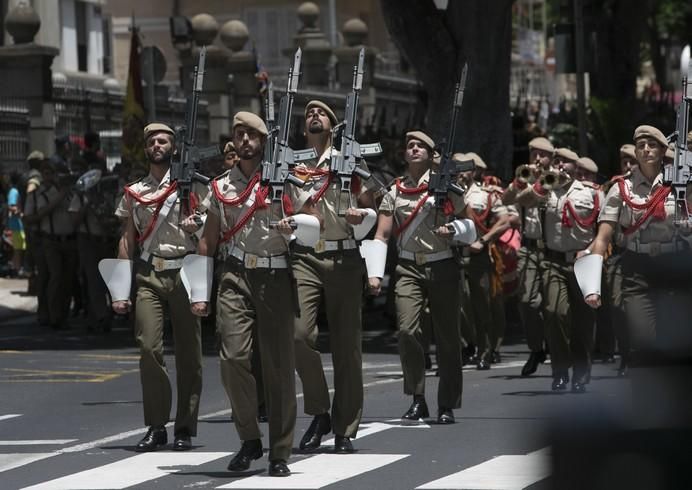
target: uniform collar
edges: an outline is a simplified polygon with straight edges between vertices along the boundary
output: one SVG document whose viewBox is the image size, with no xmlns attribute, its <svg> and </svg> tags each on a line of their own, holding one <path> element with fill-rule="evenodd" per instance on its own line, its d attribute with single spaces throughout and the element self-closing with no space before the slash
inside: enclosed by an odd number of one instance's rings
<svg viewBox="0 0 692 490">
<path fill-rule="evenodd" d="M 652 183 L 650 183 L 637 166 L 637 168 L 632 169 L 632 173 L 631 180 L 632 178 L 633 189 L 637 190 L 642 185 L 647 191 L 655 188 L 662 184 L 663 180 L 663 173 L 659 172 Z"/>
<path fill-rule="evenodd" d="M 231 170 L 228 177 L 230 182 L 235 183 L 248 184 L 250 179 L 246 177 L 238 165 L 235 165 Z"/>
<path fill-rule="evenodd" d="M 419 187 L 424 184 L 427 184 L 429 181 L 430 170 L 427 170 L 420 178 L 417 182 L 413 178 L 410 173 L 407 172 L 404 177 L 404 180 L 408 187 Z"/>
</svg>

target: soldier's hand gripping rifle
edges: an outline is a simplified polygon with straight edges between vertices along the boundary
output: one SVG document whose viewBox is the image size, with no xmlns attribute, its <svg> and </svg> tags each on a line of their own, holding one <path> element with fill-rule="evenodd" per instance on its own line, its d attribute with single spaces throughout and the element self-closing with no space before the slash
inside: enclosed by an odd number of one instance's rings
<svg viewBox="0 0 692 490">
<path fill-rule="evenodd" d="M 664 185 L 670 185 L 676 201 L 675 225 L 681 225 L 692 226 L 692 218 L 689 214 L 687 199 L 687 186 L 691 183 L 692 171 L 692 154 L 687 145 L 687 137 L 690 126 L 690 111 L 692 104 L 692 59 L 682 80 L 683 89 L 681 101 L 677 111 L 676 131 L 667 139 L 675 143 L 675 152 L 673 165 L 664 166 L 663 179 Z"/>
<path fill-rule="evenodd" d="M 330 172 L 339 178 L 340 186 L 340 197 L 337 207 L 337 211 L 340 216 L 344 216 L 346 209 L 350 207 L 351 199 L 351 181 L 354 174 L 364 179 L 370 179 L 371 174 L 359 166 L 360 161 L 365 158 L 382 154 L 382 149 L 380 143 L 361 144 L 356 141 L 355 136 L 359 95 L 362 88 L 364 69 L 364 48 L 359 51 L 358 65 L 354 66 L 354 71 L 352 92 L 346 98 L 345 121 L 334 128 L 334 134 L 341 131 L 341 139 L 340 152 L 332 156 L 330 162 Z M 332 141 L 337 140 L 334 136 Z"/>
<path fill-rule="evenodd" d="M 435 208 L 444 209 L 447 200 L 449 191 L 462 197 L 465 191 L 456 182 L 459 174 L 474 169 L 474 164 L 472 160 L 462 162 L 458 162 L 452 159 L 453 152 L 452 150 L 455 139 L 458 118 L 462 104 L 466 82 L 468 69 L 467 63 L 465 64 L 462 71 L 460 79 L 456 86 L 451 118 L 449 132 L 446 140 L 443 140 L 440 146 L 441 160 L 438 169 L 431 172 L 428 189 L 429 194 L 433 196 Z"/>
<path fill-rule="evenodd" d="M 221 155 L 220 150 L 217 145 L 204 148 L 196 147 L 195 138 L 199 100 L 203 85 L 206 53 L 206 46 L 200 50 L 198 63 L 194 70 L 192 93 L 191 97 L 187 100 L 187 105 L 184 125 L 176 128 L 176 151 L 171 165 L 170 174 L 171 182 L 177 182 L 178 191 L 180 200 L 180 220 L 186 215 L 191 214 L 190 203 L 190 193 L 194 181 L 207 185 L 210 179 L 199 172 L 201 161 Z"/>
<path fill-rule="evenodd" d="M 278 120 L 275 116 L 273 93 L 273 87 L 270 83 L 265 104 L 266 119 L 269 133 L 265 144 L 261 175 L 261 185 L 270 187 L 270 196 L 273 206 L 281 206 L 286 182 L 303 188 L 304 182 L 290 172 L 296 164 L 309 159 L 316 158 L 316 153 L 313 149 L 298 151 L 292 150 L 288 145 L 293 104 L 299 81 L 302 53 L 299 47 L 294 56 L 293 65 L 289 68 L 287 89 L 286 94 L 281 98 Z"/>
</svg>

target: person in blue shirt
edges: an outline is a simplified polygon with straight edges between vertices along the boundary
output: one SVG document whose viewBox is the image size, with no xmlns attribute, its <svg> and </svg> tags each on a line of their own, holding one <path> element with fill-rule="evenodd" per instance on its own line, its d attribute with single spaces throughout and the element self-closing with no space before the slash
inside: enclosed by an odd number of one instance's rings
<svg viewBox="0 0 692 490">
<path fill-rule="evenodd" d="M 13 250 L 11 265 L 10 275 L 15 276 L 19 274 L 22 268 L 23 253 L 26 249 L 26 243 L 22 218 L 22 214 L 20 194 L 18 189 L 19 181 L 19 174 L 13 173 L 10 177 L 10 187 L 7 196 L 8 215 L 7 224 L 7 228 L 11 233 L 11 239 Z"/>
</svg>

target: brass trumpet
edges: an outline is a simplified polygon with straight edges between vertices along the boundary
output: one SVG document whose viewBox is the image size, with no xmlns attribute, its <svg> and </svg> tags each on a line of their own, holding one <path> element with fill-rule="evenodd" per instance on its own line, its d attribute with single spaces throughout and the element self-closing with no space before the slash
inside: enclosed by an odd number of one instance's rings
<svg viewBox="0 0 692 490">
<path fill-rule="evenodd" d="M 515 171 L 515 179 L 520 182 L 524 184 L 532 184 L 536 181 L 536 177 L 533 169 L 529 164 L 525 164 L 517 167 Z"/>
<path fill-rule="evenodd" d="M 542 188 L 548 191 L 563 187 L 568 184 L 571 180 L 570 176 L 563 172 L 551 169 L 542 173 L 540 177 L 539 182 Z"/>
</svg>

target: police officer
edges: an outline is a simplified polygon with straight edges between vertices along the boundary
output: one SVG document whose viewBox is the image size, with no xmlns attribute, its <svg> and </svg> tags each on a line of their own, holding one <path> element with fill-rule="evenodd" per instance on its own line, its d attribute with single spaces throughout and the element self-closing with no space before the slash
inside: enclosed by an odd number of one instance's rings
<svg viewBox="0 0 692 490">
<path fill-rule="evenodd" d="M 543 170 L 549 167 L 554 151 L 553 145 L 545 137 L 536 137 L 529 142 L 529 164 L 523 168 L 527 171 L 526 175 L 521 175 L 521 170 L 502 196 L 503 203 L 507 205 L 516 204 L 519 211 L 522 235 L 522 245 L 518 253 L 519 285 L 519 313 L 525 331 L 530 354 L 521 371 L 522 376 L 528 376 L 536 372 L 539 364 L 545 362 L 547 356 L 544 349 L 545 337 L 545 328 L 542 310 L 541 282 L 542 272 L 540 267 L 544 243 L 539 207 L 526 207 L 517 202 L 518 193 L 526 189 L 529 184 L 534 182 Z"/>
<path fill-rule="evenodd" d="M 149 426 L 147 433 L 134 448 L 140 452 L 152 451 L 167 443 L 167 432 L 165 426 L 169 419 L 172 401 L 171 389 L 163 354 L 164 308 L 168 308 L 172 325 L 176 361 L 177 403 L 173 450 L 190 450 L 192 436 L 196 435 L 199 404 L 202 387 L 202 372 L 200 320 L 190 310 L 186 293 L 179 275 L 184 256 L 195 251 L 193 236 L 200 226 L 195 216 L 180 216 L 180 210 L 177 185 L 170 180 L 170 164 L 174 149 L 174 131 L 166 124 L 152 123 L 144 128 L 145 153 L 149 162 L 149 174 L 142 179 L 125 187 L 125 193 L 115 213 L 125 220 L 124 230 L 119 243 L 118 258 L 122 260 L 135 260 L 136 287 L 135 332 L 140 352 L 140 371 L 143 395 L 145 425 Z M 114 298 L 112 306 L 115 313 L 124 314 L 130 309 L 129 300 Z M 192 201 L 201 202 L 206 196 L 207 186 L 195 185 Z"/>
<path fill-rule="evenodd" d="M 396 271 L 396 297 L 399 351 L 404 375 L 404 393 L 413 396 L 412 404 L 402 416 L 403 423 L 414 423 L 429 416 L 429 410 L 425 398 L 425 365 L 422 333 L 422 313 L 428 303 L 436 341 L 440 380 L 437 399 L 438 404 L 437 421 L 441 424 L 451 424 L 455 422 L 453 410 L 460 408 L 463 384 L 461 351 L 462 345 L 459 327 L 460 307 L 460 274 L 450 245 L 454 230 L 447 227 L 448 213 L 430 206 L 428 190 L 434 143 L 430 137 L 421 131 L 411 131 L 406 134 L 405 159 L 408 165 L 407 174 L 398 180 L 380 206 L 377 232 L 374 240 L 386 244 L 392 236 L 397 242 L 399 260 Z M 465 207 L 464 199 L 450 193 L 450 214 L 460 215 Z M 381 277 L 369 277 L 369 289 L 374 294 L 378 294 L 381 286 Z M 381 246 L 382 251 L 386 254 L 386 246 Z"/>
<path fill-rule="evenodd" d="M 316 150 L 319 158 L 297 166 L 296 174 L 305 179 L 305 186 L 300 190 L 292 189 L 298 209 L 308 200 L 312 200 L 323 220 L 323 228 L 315 248 L 295 246 L 293 266 L 297 283 L 300 313 L 295 330 L 296 368 L 303 385 L 305 412 L 314 418 L 300 442 L 300 449 L 313 450 L 320 446 L 322 437 L 333 429 L 335 436 L 335 453 L 350 453 L 354 451 L 350 439 L 356 435 L 362 414 L 363 398 L 362 365 L 362 322 L 361 315 L 365 268 L 351 226 L 361 224 L 367 213 L 355 206 L 374 208 L 373 195 L 357 177 L 352 180 L 350 202 L 343 202 L 338 179 L 333 179 L 329 170 L 332 151 L 331 129 L 339 122 L 331 108 L 321 101 L 309 101 L 305 109 L 305 117 L 307 146 Z M 322 295 L 324 295 L 334 370 L 334 395 L 331 418 L 329 392 L 319 352 L 316 347 L 318 333 L 317 314 Z"/>
<path fill-rule="evenodd" d="M 553 170 L 527 189 L 529 198 L 528 205 L 536 206 L 543 203 L 542 220 L 546 246 L 542 267 L 544 271 L 543 289 L 544 313 L 548 343 L 550 348 L 553 373 L 552 390 L 557 391 L 566 389 L 569 381 L 569 367 L 573 367 L 571 392 L 584 393 L 586 384 L 590 381 L 591 359 L 595 318 L 591 310 L 584 308 L 583 298 L 573 272 L 573 265 L 577 253 L 585 248 L 593 239 L 597 216 L 604 199 L 599 187 L 589 182 L 575 179 L 577 154 L 566 148 L 558 148 L 553 159 Z"/>
<path fill-rule="evenodd" d="M 65 166 L 57 166 L 46 159 L 41 166 L 43 183 L 28 200 L 25 212 L 27 223 L 38 223 L 41 236 L 41 251 L 44 255 L 47 279 L 45 293 L 46 309 L 42 313 L 41 299 L 39 295 L 39 323 L 43 314 L 47 313 L 47 321 L 53 329 L 63 329 L 69 327 L 67 322 L 73 288 L 74 271 L 77 264 L 77 248 L 74 222 L 68 211 L 72 184 Z"/>
</svg>

